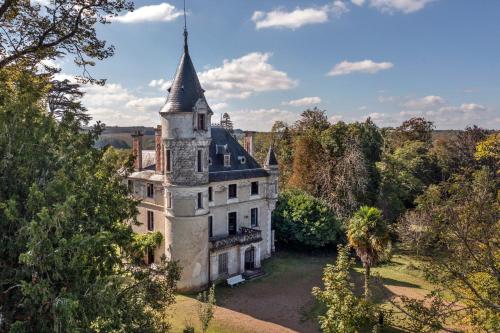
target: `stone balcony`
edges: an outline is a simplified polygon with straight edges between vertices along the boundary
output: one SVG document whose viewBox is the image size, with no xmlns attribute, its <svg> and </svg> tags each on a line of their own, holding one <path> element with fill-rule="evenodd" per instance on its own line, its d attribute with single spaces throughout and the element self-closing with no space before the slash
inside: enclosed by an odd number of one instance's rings
<svg viewBox="0 0 500 333">
<path fill-rule="evenodd" d="M 209 238 L 210 244 L 210 250 L 213 251 L 220 250 L 226 248 L 232 247 L 238 245 L 244 245 L 252 243 L 260 242 L 262 239 L 261 231 L 260 230 L 243 227 L 241 227 L 239 231 L 235 234 L 231 235 L 217 236 Z"/>
</svg>

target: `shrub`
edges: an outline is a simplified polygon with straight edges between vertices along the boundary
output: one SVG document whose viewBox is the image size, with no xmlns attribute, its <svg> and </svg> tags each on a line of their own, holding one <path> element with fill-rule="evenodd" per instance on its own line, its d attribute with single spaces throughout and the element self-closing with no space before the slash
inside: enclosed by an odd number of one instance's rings
<svg viewBox="0 0 500 333">
<path fill-rule="evenodd" d="M 335 244 L 338 241 L 341 234 L 341 223 L 328 206 L 322 201 L 300 190 L 288 190 L 280 194 L 276 208 L 273 213 L 273 222 L 276 233 L 276 238 L 280 243 L 295 247 L 310 248 L 319 248 Z"/>
</svg>

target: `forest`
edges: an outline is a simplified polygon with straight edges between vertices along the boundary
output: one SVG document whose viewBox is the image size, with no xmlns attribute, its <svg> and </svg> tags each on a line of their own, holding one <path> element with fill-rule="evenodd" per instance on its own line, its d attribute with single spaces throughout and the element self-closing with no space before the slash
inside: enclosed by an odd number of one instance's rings
<svg viewBox="0 0 500 333">
<path fill-rule="evenodd" d="M 327 305 L 328 312 L 319 319 L 324 332 L 355 331 L 374 326 L 375 330 L 384 311 L 370 300 L 370 268 L 389 259 L 394 249 L 403 250 L 425 262 L 423 268 L 426 279 L 436 285 L 436 289 L 423 300 L 403 298 L 395 306 L 409 318 L 411 331 L 427 332 L 442 331 L 458 332 L 460 326 L 487 332 L 500 331 L 500 307 L 499 192 L 500 133 L 473 126 L 446 136 L 435 136 L 433 123 L 421 118 L 411 118 L 395 128 L 379 128 L 370 119 L 356 123 L 329 123 L 325 111 L 314 109 L 304 111 L 298 121 L 291 125 L 275 122 L 271 133 L 259 133 L 256 138 L 256 156 L 263 160 L 268 144 L 273 145 L 279 161 L 281 191 L 273 222 L 278 243 L 305 251 L 339 247 L 336 265 L 325 267 L 324 289 L 315 289 L 314 294 Z M 353 258 L 361 261 L 365 270 L 364 297 L 355 294 L 348 280 Z"/>
</svg>

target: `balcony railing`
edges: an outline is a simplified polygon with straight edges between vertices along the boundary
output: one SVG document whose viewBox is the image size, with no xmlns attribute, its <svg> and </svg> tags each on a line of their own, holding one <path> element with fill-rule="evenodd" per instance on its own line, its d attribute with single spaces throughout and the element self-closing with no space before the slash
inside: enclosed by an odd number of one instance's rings
<svg viewBox="0 0 500 333">
<path fill-rule="evenodd" d="M 241 227 L 239 232 L 233 235 L 217 236 L 209 238 L 211 245 L 210 249 L 213 251 L 231 247 L 237 245 L 244 245 L 261 241 L 262 239 L 261 231 L 260 230 L 243 227 Z"/>
</svg>

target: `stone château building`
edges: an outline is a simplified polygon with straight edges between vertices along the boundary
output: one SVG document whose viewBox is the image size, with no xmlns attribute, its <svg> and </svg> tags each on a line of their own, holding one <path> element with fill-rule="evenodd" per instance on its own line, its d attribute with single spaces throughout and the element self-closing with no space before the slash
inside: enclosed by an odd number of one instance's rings
<svg viewBox="0 0 500 333">
<path fill-rule="evenodd" d="M 218 280 L 246 272 L 258 270 L 262 259 L 270 257 L 274 246 L 274 236 L 271 226 L 271 215 L 276 203 L 278 188 L 278 163 L 271 147 L 268 153 L 264 168 L 253 158 L 251 136 L 245 136 L 246 151 L 226 128 L 211 126 L 212 111 L 206 100 L 190 57 L 185 28 L 184 33 L 184 50 L 165 104 L 159 112 L 161 125 L 157 127 L 155 138 L 155 165 L 143 165 L 142 154 L 142 134 L 138 132 L 133 133 L 133 150 L 135 157 L 135 171 L 129 176 L 128 183 L 134 195 L 141 199 L 138 219 L 142 224 L 133 228 L 138 233 L 158 231 L 165 236 L 161 246 L 147 254 L 147 263 L 159 262 L 161 255 L 179 262 L 182 268 L 182 274 L 178 286 L 182 290 L 194 290 L 202 288 Z"/>
</svg>

